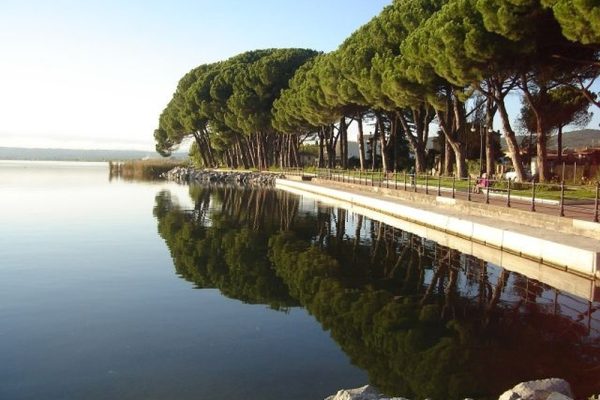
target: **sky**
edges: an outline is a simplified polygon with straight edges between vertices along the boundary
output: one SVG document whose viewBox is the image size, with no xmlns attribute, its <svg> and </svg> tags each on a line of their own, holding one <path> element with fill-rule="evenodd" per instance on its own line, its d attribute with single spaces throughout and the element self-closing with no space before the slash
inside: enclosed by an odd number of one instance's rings
<svg viewBox="0 0 600 400">
<path fill-rule="evenodd" d="M 392 0 L 173 0 L 169 1 L 141 0 L 0 0 L 0 146 L 96 149 L 125 149 L 150 151 L 154 149 L 153 132 L 158 123 L 158 117 L 170 99 L 180 78 L 191 69 L 201 64 L 223 60 L 245 51 L 273 47 L 302 47 L 328 52 L 335 49 L 354 31 L 380 12 Z M 511 116 L 518 113 L 519 99 L 515 95 L 508 103 Z M 589 126 L 598 129 L 600 113 L 596 112 Z"/>
<path fill-rule="evenodd" d="M 159 115 L 170 99 L 180 78 L 197 65 L 225 59 L 245 51 L 263 48 L 284 47 L 310 48 L 327 52 L 335 49 L 355 30 L 380 12 L 392 0 L 199 0 L 193 1 L 83 0 L 1 0 L 0 5 L 0 146 L 65 148 L 150 150 L 154 149 L 153 132 L 157 126 Z"/>
</svg>

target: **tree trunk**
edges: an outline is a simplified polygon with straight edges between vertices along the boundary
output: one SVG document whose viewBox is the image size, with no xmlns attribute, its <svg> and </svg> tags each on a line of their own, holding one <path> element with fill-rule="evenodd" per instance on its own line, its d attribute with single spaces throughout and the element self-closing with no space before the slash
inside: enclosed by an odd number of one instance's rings
<svg viewBox="0 0 600 400">
<path fill-rule="evenodd" d="M 538 177 L 540 182 L 545 182 L 550 179 L 547 163 L 547 135 L 546 135 L 543 117 L 539 117 L 541 118 L 536 118 L 537 126 L 536 134 L 537 138 L 537 155 L 536 157 L 537 161 L 537 165 Z"/>
<path fill-rule="evenodd" d="M 300 161 L 298 151 L 298 140 L 297 136 L 293 136 L 292 139 L 292 145 L 291 154 L 292 166 L 301 167 L 299 166 L 304 166 Z"/>
<path fill-rule="evenodd" d="M 249 168 L 248 159 L 245 155 L 245 154 L 241 140 L 240 141 L 239 136 L 237 140 L 237 145 L 238 153 L 241 164 L 243 164 L 244 169 L 248 169 Z"/>
<path fill-rule="evenodd" d="M 415 169 L 416 173 L 421 173 L 425 172 L 426 164 L 426 143 L 423 139 L 426 128 L 421 120 L 421 114 L 420 110 L 414 109 L 412 111 L 413 120 L 417 131 L 415 135 L 402 112 L 398 114 L 401 123 L 407 140 L 415 158 Z"/>
<path fill-rule="evenodd" d="M 493 107 L 493 99 L 488 95 L 486 107 L 485 142 L 486 164 L 486 173 L 489 179 L 494 176 L 495 168 L 494 150 L 493 129 L 493 123 L 494 115 L 496 112 L 497 107 Z"/>
<path fill-rule="evenodd" d="M 517 176 L 515 180 L 523 182 L 524 178 L 524 171 L 519 146 L 517 142 L 515 133 L 511 126 L 509 117 L 504 100 L 509 91 L 515 87 L 517 80 L 515 76 L 508 85 L 504 88 L 504 79 L 496 76 L 486 80 L 488 88 L 488 90 L 481 90 L 493 99 L 497 107 L 501 119 L 503 135 L 505 139 L 513 167 Z"/>
<path fill-rule="evenodd" d="M 530 107 L 534 114 L 536 122 L 536 134 L 537 142 L 536 146 L 537 150 L 537 157 L 536 155 L 538 177 L 540 182 L 546 182 L 549 178 L 549 174 L 547 170 L 547 155 L 545 119 L 543 113 L 539 108 L 533 98 L 528 86 L 528 80 L 526 76 L 522 74 L 521 81 L 521 88 L 525 95 Z M 539 87 L 539 91 L 538 96 L 543 99 L 547 92 L 547 88 L 541 84 Z"/>
<path fill-rule="evenodd" d="M 444 175 L 449 176 L 453 174 L 454 156 L 452 149 L 442 132 L 442 136 L 444 136 Z"/>
<path fill-rule="evenodd" d="M 324 139 L 325 141 L 324 127 L 321 127 L 318 134 L 319 138 L 319 148 L 318 161 L 318 165 L 319 169 L 324 167 L 324 145 L 325 147 Z"/>
<path fill-rule="evenodd" d="M 379 135 L 379 124 L 375 124 L 375 129 L 373 135 L 371 139 L 371 170 L 375 171 L 376 167 L 377 146 Z"/>
<path fill-rule="evenodd" d="M 252 147 L 254 142 L 253 143 L 252 137 L 243 136 L 243 140 L 244 146 L 244 151 L 248 160 L 249 160 L 250 164 L 252 168 L 258 168 L 255 155 Z"/>
<path fill-rule="evenodd" d="M 495 99 L 501 119 L 503 131 L 509 153 L 516 176 L 516 181 L 523 182 L 525 177 L 521 154 L 515 133 L 512 128 L 510 122 L 503 98 L 501 100 L 495 97 Z"/>
<path fill-rule="evenodd" d="M 203 166 L 205 167 L 209 166 L 207 161 L 205 152 L 206 152 L 203 141 L 201 137 L 201 133 L 197 131 L 196 130 L 193 134 L 196 144 L 198 148 L 198 153 L 199 153 L 202 160 Z"/>
<path fill-rule="evenodd" d="M 265 151 L 263 139 L 263 134 L 262 132 L 258 132 L 256 136 L 256 147 L 257 151 L 258 169 L 261 170 L 265 169 L 265 155 L 264 153 Z"/>
<path fill-rule="evenodd" d="M 385 128 L 381 116 L 377 114 L 377 122 L 376 122 L 379 127 L 380 143 L 381 149 L 382 169 L 383 173 L 388 171 L 387 153 L 386 155 L 387 145 L 385 132 Z"/>
<path fill-rule="evenodd" d="M 494 146 L 494 141 L 493 137 L 494 133 L 490 128 L 486 128 L 485 141 L 485 146 L 486 158 L 485 156 L 486 164 L 486 172 L 487 176 L 491 178 L 495 175 L 495 169 Z"/>
<path fill-rule="evenodd" d="M 457 176 L 462 178 L 467 176 L 467 169 L 464 148 L 464 144 L 454 138 L 456 135 L 458 129 L 463 129 L 464 127 L 457 121 L 450 121 L 446 119 L 442 111 L 436 108 L 436 112 L 440 127 L 446 139 L 446 146 L 451 147 L 456 163 Z M 453 129 L 449 127 L 453 125 Z"/>
<path fill-rule="evenodd" d="M 347 129 L 346 118 L 342 117 L 340 121 L 339 133 L 340 137 L 340 153 L 341 165 L 343 169 L 348 169 L 348 150 L 347 133 Z"/>
<path fill-rule="evenodd" d="M 362 115 L 359 114 L 357 117 L 358 131 L 358 138 L 357 136 L 359 155 L 360 169 L 363 170 L 365 169 L 365 156 L 364 139 L 364 135 L 362 119 Z"/>
<path fill-rule="evenodd" d="M 335 168 L 335 153 L 336 155 L 335 148 L 335 138 L 333 125 L 328 125 L 326 129 L 326 146 L 328 162 L 328 168 Z"/>
<path fill-rule="evenodd" d="M 396 158 L 397 148 L 396 144 L 397 140 L 399 127 L 398 118 L 396 113 L 393 113 L 387 117 L 389 117 L 391 121 L 390 128 L 390 136 L 386 143 L 386 157 L 391 154 L 391 160 L 388 156 L 387 165 L 388 170 L 396 171 Z"/>
<path fill-rule="evenodd" d="M 381 153 L 382 165 L 382 169 L 383 173 L 388 171 L 388 164 L 386 148 L 387 146 L 386 142 L 385 135 L 383 132 L 381 135 L 380 133 Z"/>
</svg>

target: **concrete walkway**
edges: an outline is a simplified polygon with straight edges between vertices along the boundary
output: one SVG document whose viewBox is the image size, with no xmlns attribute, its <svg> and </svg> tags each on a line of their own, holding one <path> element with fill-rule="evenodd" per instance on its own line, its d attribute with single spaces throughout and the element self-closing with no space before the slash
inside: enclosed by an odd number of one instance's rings
<svg viewBox="0 0 600 400">
<path fill-rule="evenodd" d="M 536 198 L 534 207 L 532 207 L 532 202 L 530 197 L 524 197 L 513 194 L 510 200 L 510 208 L 556 216 L 561 216 L 561 209 L 558 201 L 549 201 L 544 199 Z M 585 202 L 577 202 L 566 198 L 563 210 L 563 217 L 572 218 L 588 221 L 594 221 L 595 217 L 595 205 L 593 200 Z M 455 198 L 483 204 L 489 201 L 489 204 L 501 207 L 507 207 L 507 194 L 491 191 L 487 200 L 485 192 L 477 193 L 471 192 L 470 201 L 466 188 L 455 189 Z M 414 192 L 415 186 L 408 185 L 405 191 L 403 181 L 388 180 L 384 180 L 380 182 L 374 182 L 375 187 L 386 188 L 396 188 L 402 191 Z M 422 184 L 416 184 L 417 193 L 425 194 L 427 191 L 430 196 L 437 196 L 438 192 L 436 179 L 432 178 L 428 187 Z M 452 189 L 448 187 L 441 187 L 440 194 L 443 197 L 447 197 L 452 198 Z M 352 181 L 353 177 L 333 174 L 334 178 Z M 355 184 L 367 190 L 371 187 L 367 179 L 361 184 Z M 332 182 L 338 183 L 335 179 Z"/>
<path fill-rule="evenodd" d="M 466 201 L 466 193 L 460 193 L 456 199 L 376 187 L 368 187 L 345 183 L 315 180 L 311 182 L 277 179 L 277 186 L 284 189 L 288 188 L 321 195 L 353 205 L 377 211 L 418 224 L 428 229 L 433 229 L 494 248 L 534 260 L 544 264 L 590 277 L 599 276 L 600 256 L 600 228 L 593 222 L 578 221 L 568 217 L 558 217 L 552 214 L 553 207 L 541 204 L 539 213 L 529 213 L 525 204 L 517 203 L 511 208 L 499 207 L 500 200 L 495 199 L 487 206 L 484 194 L 472 195 L 472 201 Z"/>
</svg>

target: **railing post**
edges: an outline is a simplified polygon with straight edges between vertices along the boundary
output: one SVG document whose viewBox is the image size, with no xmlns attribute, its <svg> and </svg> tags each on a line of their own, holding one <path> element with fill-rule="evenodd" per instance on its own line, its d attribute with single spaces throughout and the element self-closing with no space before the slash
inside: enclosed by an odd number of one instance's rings
<svg viewBox="0 0 600 400">
<path fill-rule="evenodd" d="M 417 174 L 416 171 L 412 176 L 412 180 L 415 194 L 417 191 Z"/>
<path fill-rule="evenodd" d="M 595 205 L 594 222 L 599 222 L 599 202 L 600 186 L 600 182 L 597 182 L 596 187 Z"/>
<path fill-rule="evenodd" d="M 438 179 L 437 192 L 437 196 L 441 196 L 441 175 L 438 175 Z"/>
<path fill-rule="evenodd" d="M 386 188 L 389 188 L 389 180 L 387 174 L 387 170 L 385 174 L 386 184 Z"/>
<path fill-rule="evenodd" d="M 559 213 L 560 217 L 564 217 L 564 180 L 561 180 L 560 191 Z M 597 195 L 596 197 L 596 205 L 597 203 Z"/>
<path fill-rule="evenodd" d="M 407 174 L 405 170 L 404 173 L 404 191 L 407 191 Z"/>
<path fill-rule="evenodd" d="M 429 176 L 427 173 L 425 176 L 425 194 L 429 194 L 428 187 Z"/>
<path fill-rule="evenodd" d="M 359 184 L 361 184 L 362 180 L 362 169 L 363 168 L 359 169 L 359 177 L 358 175 L 359 180 Z"/>
<path fill-rule="evenodd" d="M 535 200 L 536 188 L 535 181 L 533 181 L 532 184 L 532 192 L 531 211 L 534 212 L 536 211 L 535 204 Z"/>
<path fill-rule="evenodd" d="M 512 182 L 510 178 L 508 179 L 507 196 L 507 207 L 511 208 L 511 182 Z"/>
<path fill-rule="evenodd" d="M 371 187 L 375 186 L 374 185 L 374 171 L 371 171 Z"/>
<path fill-rule="evenodd" d="M 485 204 L 489 204 L 489 197 L 490 189 L 490 185 L 489 182 L 486 188 Z"/>
<path fill-rule="evenodd" d="M 469 174 L 468 179 L 468 201 L 471 201 L 471 178 Z"/>
<path fill-rule="evenodd" d="M 383 167 L 380 171 L 379 176 L 379 187 L 382 187 L 383 183 Z"/>
<path fill-rule="evenodd" d="M 398 188 L 398 180 L 397 169 L 394 173 L 394 187 L 396 191 Z"/>
<path fill-rule="evenodd" d="M 452 198 L 455 199 L 455 188 L 456 178 L 453 174 L 452 187 Z"/>
</svg>

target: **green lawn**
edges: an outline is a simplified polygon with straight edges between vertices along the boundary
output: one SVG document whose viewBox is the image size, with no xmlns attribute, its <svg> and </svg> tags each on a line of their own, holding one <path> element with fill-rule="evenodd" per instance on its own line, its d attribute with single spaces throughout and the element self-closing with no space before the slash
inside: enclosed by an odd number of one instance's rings
<svg viewBox="0 0 600 400">
<path fill-rule="evenodd" d="M 380 172 L 367 171 L 361 172 L 354 170 L 333 170 L 329 171 L 324 169 L 317 170 L 313 168 L 304 170 L 304 173 L 318 174 L 320 176 L 328 176 L 329 173 L 333 174 L 339 178 L 343 176 L 346 180 L 359 179 L 369 185 L 372 183 L 377 186 L 381 183 L 385 186 L 386 180 Z M 596 194 L 596 186 L 583 185 L 579 186 L 570 185 L 565 187 L 564 196 L 564 200 L 587 200 L 594 201 Z M 561 194 L 560 185 L 556 184 L 536 184 L 536 198 L 554 200 L 560 200 Z M 440 188 L 451 189 L 454 183 L 455 190 L 465 192 L 470 184 L 472 189 L 476 184 L 475 180 L 471 179 L 470 183 L 468 179 L 454 179 L 450 177 L 443 177 L 439 179 Z M 532 197 L 532 183 L 511 183 L 511 196 Z M 388 174 L 387 178 L 387 186 L 394 187 L 397 181 L 398 188 L 404 188 L 405 178 L 409 188 L 411 184 L 411 179 L 410 175 L 402 173 Z M 423 190 L 421 187 L 427 184 L 430 191 L 436 191 L 438 185 L 438 177 L 432 176 L 427 178 L 423 175 L 417 177 L 416 184 L 419 185 L 419 190 Z M 506 191 L 508 187 L 508 181 L 493 182 L 491 188 L 499 190 Z"/>
</svg>

